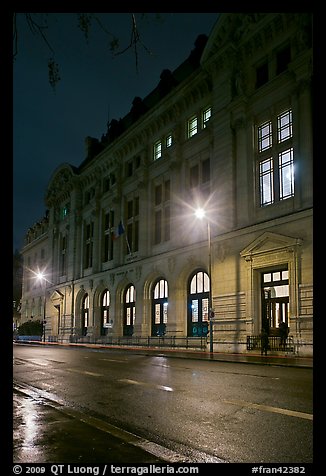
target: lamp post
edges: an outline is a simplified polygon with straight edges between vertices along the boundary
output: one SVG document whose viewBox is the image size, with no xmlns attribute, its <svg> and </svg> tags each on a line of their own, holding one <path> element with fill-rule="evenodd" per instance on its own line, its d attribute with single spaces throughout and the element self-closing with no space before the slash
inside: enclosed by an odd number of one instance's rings
<svg viewBox="0 0 326 476">
<path fill-rule="evenodd" d="M 45 334 L 46 316 L 46 288 L 45 290 L 44 295 L 44 300 L 43 315 L 43 319 L 42 334 L 42 338 L 44 344 L 45 342 Z"/>
<path fill-rule="evenodd" d="M 210 352 L 213 352 L 213 324 L 212 320 L 214 316 L 212 305 L 212 279 L 211 248 L 211 236 L 210 223 L 208 218 L 206 218 L 207 226 L 207 230 L 208 252 L 208 263 L 209 285 L 209 290 L 208 309 L 209 325 L 210 347 Z M 201 208 L 197 208 L 195 212 L 195 216 L 201 220 L 205 218 L 206 214 L 205 210 Z"/>
<path fill-rule="evenodd" d="M 43 309 L 43 313 L 42 332 L 42 340 L 45 344 L 45 333 L 46 315 L 46 282 L 47 280 L 42 272 L 38 272 L 36 276 L 37 276 L 37 279 L 43 283 L 44 283 L 44 294 Z"/>
</svg>

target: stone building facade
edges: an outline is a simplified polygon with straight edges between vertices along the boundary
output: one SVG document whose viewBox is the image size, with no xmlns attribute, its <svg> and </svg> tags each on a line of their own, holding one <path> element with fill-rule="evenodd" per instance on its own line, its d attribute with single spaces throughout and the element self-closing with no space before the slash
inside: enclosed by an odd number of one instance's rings
<svg viewBox="0 0 326 476">
<path fill-rule="evenodd" d="M 312 89 L 312 15 L 299 13 L 221 13 L 209 37 L 199 36 L 189 57 L 174 71 L 164 70 L 157 87 L 144 99 L 136 98 L 129 113 L 121 121 L 112 121 L 102 139 L 86 138 L 87 157 L 78 168 L 64 163 L 52 175 L 46 193 L 47 217 L 29 230 L 23 251 L 24 263 L 22 315 L 26 320 L 31 316 L 45 316 L 45 339 L 66 342 L 112 342 L 118 338 L 136 342 L 149 337 L 160 340 L 189 338 L 202 341 L 206 337 L 211 317 L 211 341 L 214 351 L 242 352 L 255 350 L 255 340 L 266 326 L 271 336 L 278 337 L 281 320 L 287 324 L 294 351 L 301 355 L 313 355 L 313 272 Z M 207 213 L 201 220 L 194 215 L 199 206 Z M 34 278 L 38 270 L 45 272 L 43 281 Z"/>
</svg>

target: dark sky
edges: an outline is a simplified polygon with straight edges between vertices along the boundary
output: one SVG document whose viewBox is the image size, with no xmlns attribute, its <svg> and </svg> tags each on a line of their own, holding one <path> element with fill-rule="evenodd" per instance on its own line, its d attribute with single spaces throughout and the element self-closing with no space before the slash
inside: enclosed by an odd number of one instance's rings
<svg viewBox="0 0 326 476">
<path fill-rule="evenodd" d="M 48 27 L 43 31 L 55 54 L 55 59 L 59 66 L 61 79 L 54 92 L 49 83 L 47 62 L 52 53 L 39 34 L 31 32 L 23 12 L 17 15 L 18 37 L 18 52 L 13 69 L 13 249 L 21 250 L 26 230 L 44 216 L 46 209 L 44 199 L 47 186 L 56 168 L 66 162 L 78 167 L 85 158 L 85 136 L 91 136 L 99 139 L 106 132 L 107 120 L 123 118 L 129 111 L 135 96 L 143 98 L 156 87 L 163 69 L 174 70 L 188 57 L 199 34 L 209 34 L 218 17 L 218 13 L 160 13 L 134 14 L 141 40 L 138 44 L 138 73 L 136 66 L 134 47 L 122 54 L 114 56 L 108 47 L 112 38 L 100 28 L 96 22 L 92 23 L 88 43 L 78 27 L 76 13 L 46 13 L 46 19 Z M 97 13 L 108 32 L 119 39 L 119 52 L 129 46 L 131 38 L 131 13 Z M 34 18 L 44 26 L 45 14 L 38 14 Z"/>
</svg>

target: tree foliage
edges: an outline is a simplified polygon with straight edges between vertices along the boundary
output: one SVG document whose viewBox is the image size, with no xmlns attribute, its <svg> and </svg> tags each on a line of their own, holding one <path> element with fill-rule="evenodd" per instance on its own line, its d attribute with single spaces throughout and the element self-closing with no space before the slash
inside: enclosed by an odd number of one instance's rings
<svg viewBox="0 0 326 476">
<path fill-rule="evenodd" d="M 19 326 L 17 331 L 18 335 L 37 336 L 41 336 L 43 332 L 43 324 L 40 320 L 36 320 L 34 321 L 29 321 L 25 322 Z"/>
</svg>

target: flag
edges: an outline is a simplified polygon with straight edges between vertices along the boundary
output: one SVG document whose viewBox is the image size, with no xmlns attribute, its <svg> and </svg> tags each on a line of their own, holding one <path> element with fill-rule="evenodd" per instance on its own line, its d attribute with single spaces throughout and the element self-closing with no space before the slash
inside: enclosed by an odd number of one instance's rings
<svg viewBox="0 0 326 476">
<path fill-rule="evenodd" d="M 114 240 L 118 239 L 121 235 L 125 233 L 125 230 L 121 220 L 120 221 L 118 226 L 115 230 L 112 237 L 113 237 Z"/>
</svg>

